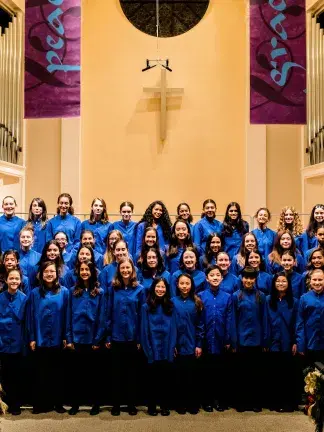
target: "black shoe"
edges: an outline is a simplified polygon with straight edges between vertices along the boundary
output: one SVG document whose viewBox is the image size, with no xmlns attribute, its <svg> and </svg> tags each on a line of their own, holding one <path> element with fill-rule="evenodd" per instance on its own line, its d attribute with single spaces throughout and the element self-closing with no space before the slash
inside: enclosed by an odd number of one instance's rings
<svg viewBox="0 0 324 432">
<path fill-rule="evenodd" d="M 236 407 L 236 411 L 240 413 L 245 412 L 247 410 L 245 406 L 239 405 Z"/>
<path fill-rule="evenodd" d="M 72 416 L 76 415 L 79 411 L 79 406 L 72 406 L 70 410 L 68 411 L 69 415 L 73 415 Z"/>
<path fill-rule="evenodd" d="M 157 406 L 148 406 L 148 415 L 153 416 L 157 416 L 158 414 L 156 407 Z"/>
<path fill-rule="evenodd" d="M 225 410 L 225 408 L 220 404 L 216 404 L 215 407 L 216 411 L 220 412 L 224 412 Z"/>
<path fill-rule="evenodd" d="M 193 415 L 195 415 L 199 413 L 199 411 L 200 411 L 198 407 L 192 407 L 188 409 L 188 412 Z"/>
<path fill-rule="evenodd" d="M 203 408 L 205 412 L 213 412 L 213 407 L 210 405 L 204 405 Z"/>
<path fill-rule="evenodd" d="M 128 411 L 129 415 L 133 416 L 137 415 L 138 411 L 136 407 L 133 405 L 129 405 L 128 407 Z"/>
<path fill-rule="evenodd" d="M 54 409 L 57 413 L 62 414 L 66 412 L 67 410 L 61 405 L 56 405 Z"/>
<path fill-rule="evenodd" d="M 260 407 L 254 407 L 253 406 L 252 411 L 256 413 L 262 412 L 262 408 Z"/>
<path fill-rule="evenodd" d="M 113 406 L 111 410 L 111 415 L 115 416 L 119 416 L 120 414 L 120 406 L 118 405 L 119 406 L 115 405 L 117 406 Z"/>
<path fill-rule="evenodd" d="M 10 415 L 17 416 L 21 414 L 21 410 L 20 407 L 11 407 L 9 412 L 9 408 L 8 411 L 8 412 L 12 414 Z"/>
<path fill-rule="evenodd" d="M 166 408 L 161 408 L 161 415 L 164 416 L 169 416 L 170 414 L 170 410 Z"/>
<path fill-rule="evenodd" d="M 36 415 L 38 414 L 47 413 L 53 410 L 53 408 L 47 407 L 38 406 L 34 406 L 32 412 L 32 414 L 36 414 Z"/>
<path fill-rule="evenodd" d="M 97 415 L 100 413 L 100 406 L 98 405 L 93 405 L 90 411 L 90 415 L 92 416 Z"/>
<path fill-rule="evenodd" d="M 186 409 L 182 407 L 180 407 L 176 409 L 176 412 L 181 415 L 185 415 L 186 413 Z"/>
</svg>

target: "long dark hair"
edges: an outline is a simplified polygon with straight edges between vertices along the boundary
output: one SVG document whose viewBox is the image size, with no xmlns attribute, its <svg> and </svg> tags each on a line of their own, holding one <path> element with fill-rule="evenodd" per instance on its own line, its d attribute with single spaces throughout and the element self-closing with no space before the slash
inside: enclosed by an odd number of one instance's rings
<svg viewBox="0 0 324 432">
<path fill-rule="evenodd" d="M 80 244 L 80 245 L 77 251 L 76 257 L 76 261 L 74 271 L 75 274 L 77 274 L 78 265 L 79 259 L 79 253 L 83 248 L 87 249 L 90 253 L 91 255 L 91 259 L 88 260 L 95 264 L 95 259 L 94 252 L 93 248 L 91 246 L 85 245 Z"/>
<path fill-rule="evenodd" d="M 58 196 L 57 203 L 58 205 L 59 203 L 59 202 L 62 197 L 67 198 L 68 198 L 69 202 L 69 207 L 68 212 L 70 215 L 74 215 L 74 208 L 72 204 L 73 204 L 73 200 L 70 194 L 66 193 L 62 193 Z M 60 210 L 58 206 L 57 208 L 57 212 L 58 216 L 60 214 Z"/>
<path fill-rule="evenodd" d="M 151 277 L 153 273 L 152 269 L 148 266 L 147 261 L 147 256 L 149 252 L 153 252 L 156 254 L 157 258 L 157 265 L 156 270 L 155 268 L 157 274 L 162 274 L 165 269 L 165 268 L 162 256 L 159 249 L 155 248 L 156 247 L 151 247 L 143 252 L 142 261 L 140 266 L 144 277 Z"/>
<path fill-rule="evenodd" d="M 34 214 L 32 212 L 32 206 L 35 201 L 37 203 L 39 207 L 41 207 L 43 211 L 41 216 L 40 219 L 42 229 L 45 229 L 47 224 L 48 219 L 47 214 L 47 208 L 45 202 L 42 198 L 33 198 L 30 204 L 28 218 L 27 222 L 31 222 L 31 223 L 35 222 L 36 219 Z"/>
<path fill-rule="evenodd" d="M 241 273 L 242 277 L 251 278 L 257 279 L 258 273 L 256 270 L 249 266 L 246 267 L 245 266 Z M 240 288 L 238 296 L 239 301 L 242 301 L 245 295 L 245 290 L 242 280 L 240 283 Z M 255 291 L 255 295 L 256 303 L 262 303 L 262 297 L 260 291 L 256 287 Z"/>
<path fill-rule="evenodd" d="M 230 202 L 227 207 L 226 210 L 223 225 L 223 229 L 225 236 L 232 236 L 234 228 L 235 229 L 239 232 L 239 233 L 243 235 L 247 233 L 249 229 L 247 222 L 242 219 L 242 215 L 240 205 L 236 202 Z M 232 220 L 229 215 L 229 210 L 231 207 L 235 207 L 237 209 L 238 215 L 238 216 L 236 220 Z"/>
<path fill-rule="evenodd" d="M 97 276 L 97 271 L 95 266 L 94 263 L 89 260 L 87 260 L 82 262 L 82 263 L 77 261 L 76 268 L 77 279 L 74 290 L 73 291 L 73 295 L 77 297 L 82 296 L 83 293 L 86 287 L 85 286 L 84 280 L 82 279 L 80 275 L 81 265 L 84 264 L 88 266 L 90 270 L 89 287 L 89 291 L 91 296 L 94 297 L 99 294 L 99 284 Z"/>
<path fill-rule="evenodd" d="M 216 202 L 212 199 L 206 199 L 203 203 L 203 212 L 201 214 L 201 218 L 207 217 L 206 216 L 204 210 L 205 206 L 210 203 L 214 205 L 215 207 L 215 217 L 216 215 L 217 207 Z"/>
<path fill-rule="evenodd" d="M 306 232 L 309 237 L 314 237 L 316 230 L 316 228 L 319 223 L 315 220 L 314 215 L 316 209 L 320 208 L 324 210 L 324 205 L 322 204 L 316 204 L 312 209 L 308 225 L 306 229 Z"/>
<path fill-rule="evenodd" d="M 222 234 L 216 232 L 212 232 L 214 233 L 209 234 L 207 238 L 205 252 L 203 256 L 202 264 L 204 268 L 207 268 L 211 263 L 213 258 L 216 258 L 216 255 L 223 250 L 224 239 L 223 238 Z M 219 251 L 215 255 L 213 251 L 211 249 L 211 243 L 214 237 L 218 237 L 219 238 L 221 242 L 221 246 Z"/>
<path fill-rule="evenodd" d="M 103 206 L 103 211 L 100 217 L 100 222 L 104 224 L 106 224 L 109 220 L 106 203 L 104 199 L 96 197 L 97 198 L 94 198 L 91 204 L 91 209 L 89 223 L 91 224 L 95 224 L 96 222 L 96 221 L 92 207 L 97 200 L 101 202 Z"/>
<path fill-rule="evenodd" d="M 189 216 L 187 220 L 189 224 L 190 223 L 193 221 L 193 217 L 191 213 L 191 209 L 189 205 L 185 202 L 181 202 L 177 207 L 177 219 L 182 219 L 180 215 L 179 214 L 180 209 L 183 205 L 187 207 L 189 211 Z"/>
<path fill-rule="evenodd" d="M 187 273 L 183 273 L 179 275 L 176 280 L 177 294 L 179 296 L 181 296 L 181 293 L 178 287 L 179 281 L 182 277 L 184 277 L 188 278 L 191 282 L 191 288 L 188 297 L 192 300 L 194 301 L 196 308 L 197 312 L 201 312 L 203 308 L 203 303 L 201 299 L 195 293 L 195 286 L 194 281 L 192 276 Z"/>
<path fill-rule="evenodd" d="M 181 270 L 186 270 L 186 268 L 183 261 L 184 254 L 189 251 L 194 253 L 196 257 L 196 263 L 195 268 L 196 270 L 199 266 L 199 254 L 196 248 L 194 247 L 189 247 L 183 251 L 180 258 L 180 262 L 179 267 Z"/>
<path fill-rule="evenodd" d="M 51 290 L 52 292 L 57 293 L 60 288 L 59 279 L 59 275 L 58 268 L 54 261 L 45 261 L 40 264 L 40 268 L 38 276 L 40 284 L 39 290 L 40 292 L 41 297 L 45 297 L 46 291 L 47 291 L 46 286 L 44 282 L 43 275 L 44 271 L 50 266 L 54 265 L 56 270 L 56 277 L 53 283 L 53 286 Z"/>
<path fill-rule="evenodd" d="M 160 250 L 159 240 L 159 236 L 157 231 L 154 227 L 150 226 L 145 227 L 145 228 L 142 240 L 140 255 L 139 256 L 136 264 L 140 267 L 141 267 L 143 259 L 144 253 L 149 249 L 152 247 L 156 248 L 156 249 Z M 156 240 L 155 245 L 151 246 L 148 246 L 145 241 L 146 233 L 150 231 L 154 231 L 156 235 Z"/>
<path fill-rule="evenodd" d="M 144 214 L 141 219 L 138 223 L 145 222 L 145 226 L 152 226 L 154 222 L 154 219 L 152 213 L 152 209 L 153 209 L 155 205 L 160 205 L 162 208 L 162 214 L 158 221 L 162 229 L 165 240 L 169 241 L 172 223 L 170 219 L 168 211 L 166 207 L 162 201 L 157 200 L 157 201 L 152 202 L 146 209 Z"/>
<path fill-rule="evenodd" d="M 292 252 L 296 255 L 297 250 L 296 249 L 296 243 L 293 235 L 290 230 L 286 230 L 278 232 L 274 242 L 273 250 L 272 251 L 269 255 L 269 261 L 271 261 L 280 264 L 283 252 L 287 249 L 283 249 L 281 245 L 280 246 L 280 241 L 283 235 L 285 234 L 289 234 L 291 239 L 291 244 L 289 248 L 291 252 Z"/>
<path fill-rule="evenodd" d="M 249 258 L 252 253 L 253 253 L 257 254 L 260 258 L 260 261 L 259 270 L 265 272 L 266 270 L 265 262 L 261 253 L 258 249 L 254 249 L 256 250 L 250 251 L 248 252 L 245 259 L 245 266 L 243 267 L 249 267 L 251 266 L 249 262 Z"/>
<path fill-rule="evenodd" d="M 293 294 L 291 281 L 289 277 L 284 273 L 286 272 L 279 272 L 274 275 L 272 282 L 270 294 L 270 300 L 269 304 L 271 309 L 275 311 L 277 310 L 277 304 L 279 296 L 278 292 L 276 288 L 276 282 L 279 277 L 284 277 L 287 279 L 288 283 L 288 287 L 286 291 L 285 298 L 288 304 L 288 308 L 291 309 L 293 306 Z"/>
<path fill-rule="evenodd" d="M 190 247 L 194 247 L 192 240 L 190 228 L 189 223 L 184 220 L 180 218 L 179 217 L 172 227 L 171 231 L 171 235 L 170 242 L 168 250 L 168 256 L 171 258 L 177 255 L 178 252 L 179 242 L 178 238 L 176 236 L 175 229 L 177 224 L 181 222 L 185 224 L 187 228 L 188 232 L 188 236 L 186 237 L 184 241 L 184 245 L 185 249 L 190 246 Z"/>
<path fill-rule="evenodd" d="M 16 267 L 9 270 L 9 271 L 2 275 L 4 277 L 3 283 L 2 288 L 0 285 L 0 293 L 5 291 L 8 290 L 7 278 L 11 272 L 16 271 L 20 274 L 21 282 L 18 288 L 18 290 L 24 292 L 25 290 L 24 291 L 25 286 L 23 280 L 23 274 L 18 264 Z"/>
<path fill-rule="evenodd" d="M 312 265 L 311 260 L 312 258 L 314 253 L 316 252 L 320 252 L 324 258 L 324 250 L 321 248 L 319 247 L 315 249 L 310 253 L 308 260 L 308 262 L 306 268 L 309 271 L 314 269 L 313 264 Z"/>
<path fill-rule="evenodd" d="M 170 289 L 169 285 L 166 279 L 162 277 L 156 277 L 153 281 L 149 291 L 147 299 L 147 303 L 149 307 L 149 313 L 155 313 L 159 305 L 161 305 L 164 313 L 167 315 L 171 315 L 173 308 L 173 304 L 171 300 Z M 164 283 L 166 288 L 166 292 L 162 299 L 157 296 L 155 292 L 155 288 L 160 281 Z"/>
<path fill-rule="evenodd" d="M 2 277 L 6 277 L 7 273 L 4 262 L 7 255 L 14 255 L 17 261 L 17 266 L 19 266 L 19 264 L 20 256 L 18 251 L 13 249 L 9 249 L 5 251 L 1 259 L 0 273 Z"/>
<path fill-rule="evenodd" d="M 49 261 L 51 262 L 47 256 L 47 252 L 49 248 L 50 245 L 54 244 L 59 250 L 59 254 L 57 258 L 51 263 L 55 263 L 56 266 L 58 271 L 59 277 L 62 274 L 64 265 L 64 261 L 63 257 L 62 252 L 57 241 L 55 240 L 49 240 L 45 245 L 42 252 L 41 257 L 38 264 L 41 268 L 42 263 Z"/>
</svg>

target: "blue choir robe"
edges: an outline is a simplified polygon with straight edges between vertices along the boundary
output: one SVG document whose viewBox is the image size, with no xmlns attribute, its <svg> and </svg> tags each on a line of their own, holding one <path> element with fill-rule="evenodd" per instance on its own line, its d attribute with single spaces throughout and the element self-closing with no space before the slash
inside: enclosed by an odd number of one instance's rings
<svg viewBox="0 0 324 432">
<path fill-rule="evenodd" d="M 268 329 L 267 325 L 266 302 L 266 296 L 259 290 L 259 300 L 257 300 L 257 290 L 254 288 L 250 290 L 245 289 L 237 291 L 233 294 L 234 317 L 233 336 L 233 346 L 235 347 L 267 347 L 267 335 Z"/>
<path fill-rule="evenodd" d="M 104 267 L 103 269 L 98 276 L 98 279 L 100 283 L 101 288 L 103 288 L 104 292 L 107 293 L 108 288 L 111 284 L 115 275 L 117 270 L 118 264 L 117 262 L 112 262 L 112 263 Z M 137 276 L 138 274 L 138 270 L 136 266 L 135 269 Z"/>
<path fill-rule="evenodd" d="M 171 277 L 170 288 L 171 297 L 175 297 L 177 294 L 177 288 L 176 284 L 178 277 L 182 274 L 187 273 L 191 275 L 194 281 L 195 287 L 195 292 L 198 293 L 203 290 L 207 287 L 207 283 L 205 273 L 197 269 L 191 272 L 187 270 L 180 270 L 180 269 L 174 273 Z"/>
<path fill-rule="evenodd" d="M 262 292 L 266 295 L 270 294 L 271 290 L 272 280 L 272 275 L 269 274 L 263 271 L 259 271 L 258 274 L 255 285 L 255 288 Z"/>
<path fill-rule="evenodd" d="M 304 285 L 304 280 L 303 275 L 300 274 L 295 271 L 293 271 L 287 274 L 291 282 L 293 294 L 294 298 L 299 299 L 306 291 Z"/>
<path fill-rule="evenodd" d="M 307 251 L 314 248 L 318 247 L 318 241 L 315 235 L 311 237 L 308 235 L 306 231 L 305 230 L 301 236 L 301 240 L 300 243 L 301 247 L 300 249 L 302 252 L 305 257 Z"/>
<path fill-rule="evenodd" d="M 170 257 L 167 254 L 165 259 L 166 263 L 166 267 L 169 272 L 171 275 L 177 271 L 178 270 L 179 270 L 180 263 L 180 259 L 182 254 L 184 250 L 184 248 L 182 248 L 178 247 L 178 251 L 177 254 Z"/>
<path fill-rule="evenodd" d="M 29 251 L 24 251 L 21 249 L 19 249 L 19 254 L 20 258 L 19 262 L 19 266 L 25 276 L 29 276 L 29 269 L 34 267 L 37 266 L 40 260 L 41 256 L 42 255 L 32 249 L 28 250 Z"/>
<path fill-rule="evenodd" d="M 8 218 L 3 214 L 0 218 L 0 249 L 2 253 L 10 249 L 19 250 L 20 246 L 19 238 L 19 234 L 21 230 L 25 225 L 26 221 L 16 216 Z"/>
<path fill-rule="evenodd" d="M 261 228 L 257 228 L 251 231 L 256 236 L 258 244 L 258 249 L 264 258 L 265 258 L 272 252 L 275 239 L 277 233 L 269 228 L 265 228 L 264 230 L 259 229 Z"/>
<path fill-rule="evenodd" d="M 106 341 L 109 342 L 113 341 L 120 342 L 134 342 L 141 343 L 140 332 L 140 327 L 142 306 L 146 300 L 143 288 L 140 284 L 135 287 L 124 287 L 120 289 L 116 289 L 110 285 L 108 289 L 107 314 L 107 319 L 106 323 L 107 335 Z"/>
<path fill-rule="evenodd" d="M 123 238 L 126 242 L 128 246 L 129 253 L 135 256 L 134 246 L 135 244 L 135 230 L 137 223 L 133 221 L 129 221 L 127 224 L 121 220 L 120 221 L 116 221 L 112 223 L 111 230 L 117 230 L 122 233 L 123 237 Z"/>
<path fill-rule="evenodd" d="M 63 217 L 58 215 L 49 220 L 47 226 L 46 241 L 54 239 L 55 234 L 59 232 L 63 232 L 67 234 L 69 243 L 66 248 L 68 252 L 78 245 L 80 241 L 81 229 L 81 221 L 76 217 L 69 214 Z"/>
<path fill-rule="evenodd" d="M 208 236 L 212 233 L 216 233 L 220 234 L 223 229 L 223 224 L 219 221 L 217 219 L 209 220 L 205 217 L 201 218 L 194 226 L 193 238 L 195 243 L 199 249 L 201 253 L 204 253 L 206 248 L 206 244 Z"/>
<path fill-rule="evenodd" d="M 268 323 L 268 341 L 267 346 L 271 352 L 291 352 L 293 346 L 296 342 L 296 334 L 295 332 L 298 308 L 298 300 L 294 298 L 292 307 L 290 309 L 285 297 L 277 300 L 277 310 L 273 310 L 270 306 L 270 294 L 266 300 Z"/>
<path fill-rule="evenodd" d="M 296 330 L 297 350 L 304 353 L 309 350 L 320 351 L 324 351 L 324 296 L 323 292 L 318 294 L 311 290 L 310 291 L 300 297 L 297 319 Z"/>
<path fill-rule="evenodd" d="M 172 299 L 174 307 L 176 322 L 176 346 L 178 355 L 187 356 L 191 356 L 195 354 L 195 347 L 202 348 L 204 333 L 204 327 L 202 319 L 202 313 L 197 311 L 197 309 L 194 301 L 191 297 L 184 298 L 180 295 Z"/>
<path fill-rule="evenodd" d="M 239 264 L 239 260 L 238 260 L 240 256 L 239 254 L 236 254 L 231 261 L 231 266 L 230 264 L 229 272 L 238 277 L 243 269 L 245 265 L 245 261 L 243 262 L 243 266 L 240 262 Z"/>
<path fill-rule="evenodd" d="M 142 222 L 138 224 L 135 230 L 136 232 L 134 255 L 137 260 L 140 255 L 144 233 L 147 226 L 146 222 Z M 168 248 L 169 244 L 169 240 L 165 238 L 164 237 L 163 231 L 161 225 L 157 224 L 156 228 L 159 242 L 160 249 L 164 251 Z"/>
<path fill-rule="evenodd" d="M 138 270 L 138 279 L 140 283 L 143 287 L 146 295 L 147 295 L 154 280 L 154 278 L 163 277 L 170 285 L 170 282 L 171 276 L 169 272 L 165 270 L 161 273 L 157 273 L 154 277 L 148 275 L 144 273 L 140 270 Z"/>
<path fill-rule="evenodd" d="M 13 354 L 21 352 L 24 344 L 25 322 L 25 315 L 27 300 L 27 296 L 19 290 L 15 294 L 11 294 L 7 291 L 0 293 L 0 353 Z"/>
<path fill-rule="evenodd" d="M 203 256 L 200 256 L 199 261 L 199 268 L 202 270 L 206 269 L 207 267 L 211 265 L 215 265 L 216 263 L 216 258 L 213 256 L 211 260 L 207 265 L 205 263 L 204 265 L 205 255 L 201 255 Z"/>
<path fill-rule="evenodd" d="M 102 289 L 99 289 L 99 293 L 95 296 L 92 296 L 89 291 L 84 290 L 80 296 L 73 295 L 74 289 L 76 288 L 71 288 L 70 293 L 70 318 L 71 316 L 70 324 L 68 328 L 67 339 L 67 343 L 73 343 L 98 346 L 104 338 L 106 318 L 105 317 L 105 297 Z"/>
<path fill-rule="evenodd" d="M 32 247 L 32 249 L 40 254 L 42 254 L 43 249 L 46 243 L 47 224 L 43 225 L 42 224 L 40 220 L 39 219 L 34 221 L 30 221 L 27 223 L 32 225 L 34 230 L 34 241 Z"/>
<path fill-rule="evenodd" d="M 142 307 L 141 316 L 141 345 L 149 363 L 152 363 L 156 361 L 162 361 L 173 362 L 176 344 L 176 333 L 175 316 L 174 309 L 170 315 L 165 314 L 161 305 L 158 305 L 154 313 L 150 312 L 148 304 L 144 304 Z"/>
<path fill-rule="evenodd" d="M 36 341 L 36 346 L 41 347 L 62 347 L 63 340 L 67 340 L 68 327 L 70 323 L 69 292 L 67 288 L 61 286 L 58 292 L 46 291 L 45 295 L 43 298 L 40 293 L 40 288 L 36 288 L 30 293 L 28 308 L 28 323 L 29 341 Z"/>
<path fill-rule="evenodd" d="M 93 251 L 94 253 L 95 265 L 97 269 L 101 271 L 103 268 L 104 267 L 103 262 L 103 257 L 98 251 L 94 249 Z M 70 269 L 74 269 L 77 259 L 77 255 L 79 248 L 77 250 L 75 249 L 71 252 L 69 257 L 68 262 L 65 262 L 68 266 Z"/>
<path fill-rule="evenodd" d="M 105 224 L 100 221 L 94 223 L 90 223 L 90 220 L 86 220 L 81 223 L 81 232 L 87 230 L 91 231 L 94 235 L 95 241 L 95 245 L 94 249 L 103 255 L 105 253 L 106 249 L 106 240 L 108 235 L 112 228 L 112 224 L 110 222 L 106 222 Z"/>
<path fill-rule="evenodd" d="M 242 241 L 242 240 L 244 233 L 240 233 L 237 229 L 234 229 L 230 235 L 223 233 L 224 239 L 224 251 L 228 253 L 230 260 L 232 260 L 234 256 L 238 254 Z M 244 232 L 249 232 L 249 227 L 248 223 L 244 221 L 244 227 L 246 231 Z"/>
<path fill-rule="evenodd" d="M 32 288 L 31 287 L 30 282 L 28 277 L 23 275 L 22 280 L 22 282 L 20 288 L 21 292 L 22 292 L 28 297 L 30 293 Z M 7 290 L 8 288 L 8 286 L 5 280 L 0 280 L 0 293 Z"/>
<path fill-rule="evenodd" d="M 230 294 L 232 294 L 239 289 L 239 279 L 234 275 L 228 272 L 224 275 L 223 274 L 223 279 L 221 282 L 219 286 L 219 289 L 224 291 Z"/>
<path fill-rule="evenodd" d="M 199 293 L 199 295 L 203 303 L 202 318 L 207 346 L 208 352 L 212 354 L 222 354 L 226 345 L 230 345 L 232 343 L 231 338 L 233 323 L 233 313 L 232 296 L 224 291 L 218 289 L 213 291 L 209 288 L 204 291 Z"/>
<path fill-rule="evenodd" d="M 283 271 L 283 267 L 278 263 L 269 260 L 269 256 L 266 259 L 266 268 L 268 273 L 271 274 L 275 274 L 281 271 Z M 305 262 L 303 256 L 299 253 L 297 253 L 296 257 L 297 265 L 294 266 L 295 271 L 296 271 L 301 274 L 304 272 L 305 268 Z"/>
</svg>

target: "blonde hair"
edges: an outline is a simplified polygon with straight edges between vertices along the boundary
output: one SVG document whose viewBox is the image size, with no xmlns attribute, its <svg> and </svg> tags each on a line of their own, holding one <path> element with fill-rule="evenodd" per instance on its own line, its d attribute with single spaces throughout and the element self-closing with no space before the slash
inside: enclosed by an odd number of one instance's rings
<svg viewBox="0 0 324 432">
<path fill-rule="evenodd" d="M 121 232 L 118 230 L 113 230 L 108 234 L 106 244 L 107 242 L 106 251 L 104 255 L 103 261 L 104 266 L 108 265 L 115 261 L 115 257 L 113 254 L 113 247 L 111 248 L 109 244 L 109 241 L 110 235 L 114 233 L 115 234 L 119 237 L 118 238 L 115 243 L 119 242 L 119 241 L 123 240 L 123 236 Z"/>
<path fill-rule="evenodd" d="M 293 213 L 293 226 L 292 233 L 294 237 L 301 235 L 303 232 L 303 226 L 298 213 L 294 207 L 292 206 L 285 206 L 281 211 L 278 222 L 277 227 L 277 231 L 283 231 L 287 229 L 287 226 L 285 222 L 285 214 L 287 210 L 291 210 Z"/>
</svg>

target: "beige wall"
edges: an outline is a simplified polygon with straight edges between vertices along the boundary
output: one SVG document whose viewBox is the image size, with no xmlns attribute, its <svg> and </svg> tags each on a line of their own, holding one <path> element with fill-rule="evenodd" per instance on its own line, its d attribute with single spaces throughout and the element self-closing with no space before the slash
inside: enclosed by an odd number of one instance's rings
<svg viewBox="0 0 324 432">
<path fill-rule="evenodd" d="M 142 86 L 153 86 L 159 83 L 159 68 L 142 73 L 146 58 L 156 58 L 155 39 L 135 29 L 124 16 L 118 0 L 84 0 L 83 5 L 82 95 L 82 209 L 87 210 L 94 195 L 105 196 L 111 210 L 116 211 L 121 200 L 128 199 L 135 203 L 137 212 L 142 212 L 153 199 L 163 199 L 172 213 L 181 199 L 190 202 L 194 212 L 199 212 L 204 199 L 211 196 L 217 200 L 219 211 L 223 212 L 226 205 L 230 200 L 238 200 L 244 204 L 245 182 L 245 111 L 246 107 L 245 0 L 212 0 L 206 15 L 200 24 L 186 34 L 161 41 L 161 57 L 168 56 L 174 71 L 168 75 L 168 85 L 185 88 L 183 97 L 174 97 L 169 99 L 167 140 L 161 145 L 158 133 L 159 101 L 143 94 Z"/>
<path fill-rule="evenodd" d="M 301 185 L 300 166 L 301 132 L 301 126 L 272 125 L 267 127 L 267 205 L 273 213 L 279 213 L 281 208 L 287 205 L 295 206 L 300 212 L 301 208 Z"/>
</svg>

